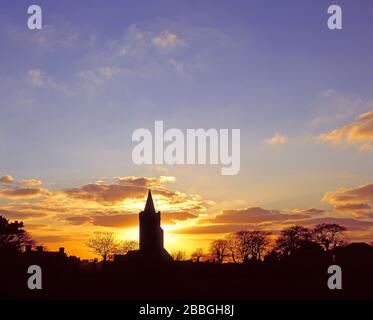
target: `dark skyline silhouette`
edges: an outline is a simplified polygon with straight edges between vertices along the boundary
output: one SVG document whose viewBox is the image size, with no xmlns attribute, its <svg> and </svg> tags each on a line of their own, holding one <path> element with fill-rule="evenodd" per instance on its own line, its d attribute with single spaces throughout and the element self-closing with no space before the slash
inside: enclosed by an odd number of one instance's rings
<svg viewBox="0 0 373 320">
<path fill-rule="evenodd" d="M 2 240 L 0 248 L 0 273 L 6 275 L 0 288 L 0 298 L 5 299 L 86 299 L 93 298 L 110 299 L 285 299 L 342 299 L 373 298 L 373 247 L 365 243 L 346 243 L 334 241 L 335 246 L 325 248 L 310 238 L 310 230 L 300 226 L 295 226 L 284 231 L 278 241 L 277 247 L 262 257 L 260 248 L 255 250 L 255 255 L 248 252 L 240 263 L 224 262 L 224 251 L 220 258 L 203 262 L 191 261 L 174 261 L 163 246 L 163 231 L 161 227 L 161 213 L 156 211 L 150 189 L 144 209 L 139 215 L 140 233 L 140 249 L 130 251 L 125 255 L 115 255 L 113 261 L 93 262 L 82 261 L 76 257 L 67 255 L 62 247 L 56 252 L 45 251 L 42 246 L 32 247 L 30 243 L 25 244 L 26 233 L 21 223 L 11 224 L 3 217 L 0 235 Z M 330 290 L 327 286 L 328 266 L 338 264 L 343 270 L 343 290 Z M 29 275 L 25 272 L 30 265 L 37 265 L 41 267 L 44 287 L 40 290 L 29 290 L 26 285 Z M 243 231 L 236 236 L 250 236 L 252 240 L 262 240 L 269 234 L 253 231 Z M 12 243 L 24 244 L 24 250 L 17 246 L 7 246 L 6 238 L 13 234 Z"/>
</svg>

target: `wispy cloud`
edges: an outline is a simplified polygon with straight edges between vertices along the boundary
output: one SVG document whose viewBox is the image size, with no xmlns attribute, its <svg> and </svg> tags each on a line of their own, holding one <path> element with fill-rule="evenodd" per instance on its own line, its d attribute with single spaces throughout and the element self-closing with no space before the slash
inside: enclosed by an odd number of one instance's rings
<svg viewBox="0 0 373 320">
<path fill-rule="evenodd" d="M 73 90 L 72 88 L 68 88 L 68 87 L 60 83 L 58 83 L 51 77 L 46 74 L 47 73 L 40 69 L 35 68 L 37 69 L 31 69 L 27 71 L 26 78 L 27 82 L 31 85 L 31 87 L 39 88 L 43 87 L 44 88 L 50 88 L 57 91 L 61 92 L 67 96 L 72 94 Z"/>
<path fill-rule="evenodd" d="M 152 39 L 152 43 L 157 47 L 160 48 L 165 49 L 173 48 L 185 45 L 185 42 L 182 40 L 175 34 L 166 30 L 164 30 L 159 34 Z"/>
<path fill-rule="evenodd" d="M 341 188 L 333 190 L 326 192 L 323 198 L 323 201 L 333 205 L 335 211 L 337 212 L 348 213 L 356 217 L 373 217 L 373 212 L 371 204 L 373 201 L 373 184 L 366 184 L 352 188 Z"/>
<path fill-rule="evenodd" d="M 10 175 L 4 175 L 6 176 L 1 176 L 0 179 L 0 183 L 10 183 L 14 182 L 14 178 Z"/>
<path fill-rule="evenodd" d="M 30 38 L 31 42 L 38 46 L 51 49 L 55 49 L 63 47 L 71 47 L 78 44 L 82 40 L 81 36 L 77 30 L 66 24 L 60 24 L 56 25 L 44 25 L 42 30 L 31 34 Z"/>
<path fill-rule="evenodd" d="M 373 100 L 365 100 L 359 97 L 340 92 L 333 89 L 328 89 L 321 91 L 311 106 L 312 108 L 312 112 L 316 113 L 312 120 L 306 125 L 306 129 L 312 133 L 318 130 L 325 130 L 327 127 L 340 125 L 360 113 L 365 112 L 373 107 Z"/>
<path fill-rule="evenodd" d="M 171 58 L 172 59 L 169 59 L 170 64 L 173 66 L 178 73 L 182 73 L 184 70 L 184 66 L 183 62 L 179 61 L 177 61 Z"/>
<path fill-rule="evenodd" d="M 286 143 L 288 141 L 288 137 L 285 135 L 281 135 L 283 134 L 276 133 L 276 134 L 266 140 L 267 144 L 272 145 L 280 145 Z"/>
<path fill-rule="evenodd" d="M 25 179 L 21 180 L 21 183 L 26 186 L 40 186 L 42 185 L 42 181 L 38 179 Z"/>
<path fill-rule="evenodd" d="M 27 79 L 30 83 L 32 86 L 39 87 L 43 86 L 47 80 L 45 74 L 39 69 L 32 69 L 27 72 Z"/>
<path fill-rule="evenodd" d="M 91 70 L 85 70 L 77 72 L 76 75 L 77 79 L 84 81 L 82 82 L 87 82 L 94 85 L 99 85 L 103 84 L 112 79 L 116 77 L 121 76 L 129 75 L 132 71 L 126 68 L 107 66 L 102 66 Z"/>
<path fill-rule="evenodd" d="M 373 150 L 373 111 L 369 111 L 358 116 L 356 121 L 341 127 L 325 133 L 319 135 L 319 139 L 323 141 L 330 142 L 336 144 L 353 144 L 358 146 L 361 151 Z"/>
<path fill-rule="evenodd" d="M 40 188 L 21 188 L 15 187 L 17 188 L 9 189 L 4 189 L 0 191 L 0 198 L 19 199 L 40 197 L 44 192 L 44 190 Z"/>
</svg>

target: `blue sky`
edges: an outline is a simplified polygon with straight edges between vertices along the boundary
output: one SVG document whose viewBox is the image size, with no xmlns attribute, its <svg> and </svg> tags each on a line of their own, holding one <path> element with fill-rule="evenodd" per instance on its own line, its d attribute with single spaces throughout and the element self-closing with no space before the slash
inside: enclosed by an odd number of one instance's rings
<svg viewBox="0 0 373 320">
<path fill-rule="evenodd" d="M 1 59 L 0 64 L 0 172 L 21 178 L 36 177 L 59 187 L 91 181 L 105 176 L 136 175 L 159 175 L 157 168 L 135 167 L 131 161 L 131 133 L 138 127 L 152 128 L 155 120 L 163 120 L 167 128 L 240 128 L 242 137 L 242 163 L 240 176 L 220 177 L 220 169 L 200 167 L 166 167 L 166 173 L 177 177 L 177 187 L 215 199 L 243 199 L 252 204 L 310 206 L 328 190 L 342 186 L 349 187 L 368 182 L 372 177 L 372 152 L 360 152 L 353 146 L 346 149 L 316 142 L 312 138 L 353 121 L 357 115 L 371 110 L 373 76 L 372 48 L 373 4 L 369 1 L 337 1 L 343 11 L 343 30 L 331 31 L 326 27 L 328 1 L 89 1 L 38 1 L 43 10 L 44 30 L 32 32 L 26 28 L 27 6 L 34 3 L 29 1 L 2 1 L 0 20 Z M 286 136 L 288 141 L 282 145 L 270 146 L 265 141 L 277 133 Z M 229 191 L 209 187 L 210 183 L 227 186 Z"/>
<path fill-rule="evenodd" d="M 124 239 L 137 239 L 137 221 L 148 188 L 153 188 L 157 209 L 161 210 L 167 249 L 207 246 L 211 240 L 242 228 L 257 228 L 276 233 L 294 223 L 310 226 L 320 223 L 338 223 L 348 228 L 348 240 L 372 242 L 373 236 L 373 37 L 373 2 L 369 0 L 339 1 L 300 0 L 232 1 L 82 1 L 37 1 L 43 11 L 43 30 L 28 30 L 27 25 L 27 8 L 36 1 L 2 0 L 0 8 L 0 215 L 25 221 L 27 229 L 36 240 L 52 250 L 64 245 L 69 253 L 85 257 L 91 256 L 84 244 L 95 231 L 112 231 Z M 139 128 L 154 129 L 154 120 L 162 120 L 166 128 L 241 129 L 241 170 L 237 176 L 221 176 L 221 166 L 137 166 L 132 163 L 132 132 Z M 327 29 L 327 8 L 332 4 L 341 5 L 343 17 L 343 30 Z"/>
</svg>

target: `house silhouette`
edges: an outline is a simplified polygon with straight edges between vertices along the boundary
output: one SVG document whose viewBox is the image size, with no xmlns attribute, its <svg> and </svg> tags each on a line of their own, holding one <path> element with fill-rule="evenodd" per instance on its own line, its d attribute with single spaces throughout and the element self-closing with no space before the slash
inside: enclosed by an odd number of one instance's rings
<svg viewBox="0 0 373 320">
<path fill-rule="evenodd" d="M 157 263 L 163 263 L 172 262 L 173 259 L 164 247 L 164 233 L 161 227 L 161 213 L 156 211 L 151 191 L 149 190 L 144 210 L 139 213 L 139 250 L 130 251 L 125 255 L 114 255 L 114 262 L 139 263 L 146 263 L 150 262 Z"/>
</svg>

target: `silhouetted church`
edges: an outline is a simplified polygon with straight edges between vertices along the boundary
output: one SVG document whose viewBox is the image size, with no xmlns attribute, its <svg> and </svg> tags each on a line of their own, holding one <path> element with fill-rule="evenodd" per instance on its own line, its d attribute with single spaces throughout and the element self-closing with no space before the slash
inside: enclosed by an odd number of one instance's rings
<svg viewBox="0 0 373 320">
<path fill-rule="evenodd" d="M 132 262 L 139 262 L 137 263 L 153 261 L 154 262 L 169 262 L 174 261 L 170 255 L 165 249 L 163 245 L 164 244 L 163 237 L 163 230 L 161 227 L 161 212 L 156 212 L 151 192 L 149 189 L 144 211 L 139 213 L 139 250 L 134 251 L 130 251 L 125 255 L 116 255 L 114 258 L 115 261 Z"/>
</svg>

